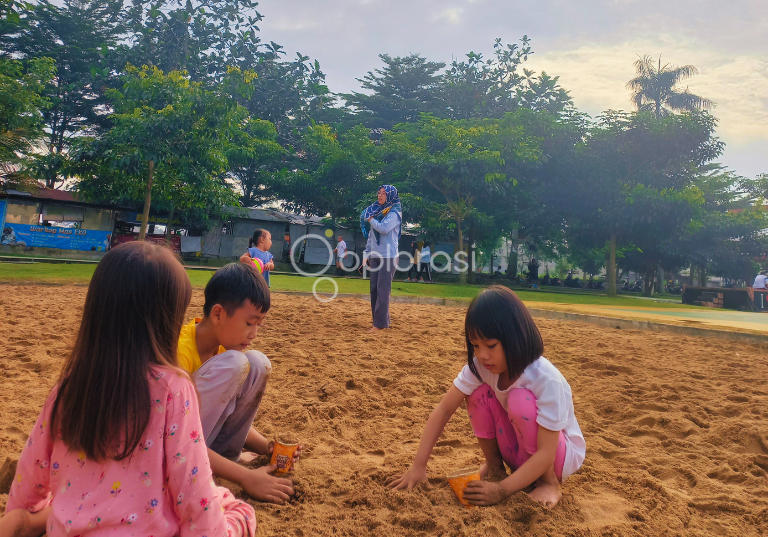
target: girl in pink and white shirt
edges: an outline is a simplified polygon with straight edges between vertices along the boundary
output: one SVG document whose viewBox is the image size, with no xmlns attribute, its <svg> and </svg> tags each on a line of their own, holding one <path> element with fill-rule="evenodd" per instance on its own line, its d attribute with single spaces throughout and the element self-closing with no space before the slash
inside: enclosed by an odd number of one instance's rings
<svg viewBox="0 0 768 537">
<path fill-rule="evenodd" d="M 19 461 L 7 504 L 7 514 L 0 522 L 0 534 L 64 536 L 255 536 L 256 515 L 250 506 L 234 498 L 228 490 L 214 485 L 202 432 L 197 396 L 190 378 L 176 366 L 176 346 L 192 289 L 182 266 L 169 250 L 146 242 L 131 242 L 112 249 L 100 262 L 91 281 L 76 344 L 31 433 Z"/>
<path fill-rule="evenodd" d="M 393 489 L 409 489 L 427 479 L 426 466 L 433 448 L 450 418 L 465 400 L 471 425 L 485 458 L 479 474 L 484 478 L 492 472 L 505 478 L 500 482 L 471 481 L 464 491 L 464 499 L 474 505 L 494 505 L 534 483 L 530 497 L 548 507 L 554 507 L 561 497 L 560 488 L 562 481 L 578 470 L 585 459 L 586 445 L 575 415 L 571 389 L 567 381 L 554 365 L 542 356 L 544 342 L 530 314 L 518 297 L 506 287 L 492 286 L 482 292 L 472 301 L 466 314 L 465 327 L 468 360 L 451 387 L 428 419 L 413 463 L 406 473 L 389 483 Z M 511 469 L 511 475 L 506 474 L 505 464 Z"/>
</svg>

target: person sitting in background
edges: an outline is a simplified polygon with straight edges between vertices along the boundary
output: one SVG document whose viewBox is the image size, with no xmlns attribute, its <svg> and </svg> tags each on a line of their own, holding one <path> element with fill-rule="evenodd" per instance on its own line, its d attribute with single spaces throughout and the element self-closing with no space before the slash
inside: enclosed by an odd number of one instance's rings
<svg viewBox="0 0 768 537">
<path fill-rule="evenodd" d="M 754 289 L 766 289 L 768 281 L 768 271 L 762 270 L 756 277 L 753 286 Z"/>
</svg>

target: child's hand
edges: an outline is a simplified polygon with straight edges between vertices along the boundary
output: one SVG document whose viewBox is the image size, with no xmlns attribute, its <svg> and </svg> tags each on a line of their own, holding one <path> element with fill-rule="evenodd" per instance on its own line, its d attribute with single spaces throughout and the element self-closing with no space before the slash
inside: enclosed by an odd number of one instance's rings
<svg viewBox="0 0 768 537">
<path fill-rule="evenodd" d="M 300 460 L 302 448 L 303 447 L 300 443 L 295 451 L 292 459 L 292 463 L 295 464 Z M 271 456 L 274 449 L 275 441 L 270 441 L 268 445 L 268 452 L 267 454 Z"/>
<path fill-rule="evenodd" d="M 282 504 L 294 495 L 294 491 L 291 480 L 276 477 L 269 474 L 277 469 L 277 465 L 270 465 L 253 470 L 248 471 L 246 477 L 239 483 L 247 494 L 260 501 L 278 504 Z"/>
<path fill-rule="evenodd" d="M 410 490 L 423 481 L 427 488 L 432 488 L 428 481 L 427 477 L 426 468 L 415 468 L 412 466 L 403 474 L 396 477 L 386 486 L 395 490 L 401 490 L 405 489 Z"/>
<path fill-rule="evenodd" d="M 488 506 L 497 504 L 506 499 L 509 495 L 506 491 L 500 484 L 484 481 L 470 481 L 464 491 L 463 496 L 470 504 L 480 506 Z"/>
</svg>

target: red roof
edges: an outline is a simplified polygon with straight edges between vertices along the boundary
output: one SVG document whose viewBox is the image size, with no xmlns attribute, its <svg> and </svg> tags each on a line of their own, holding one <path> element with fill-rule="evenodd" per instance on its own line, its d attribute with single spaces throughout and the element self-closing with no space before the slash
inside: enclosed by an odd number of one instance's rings
<svg viewBox="0 0 768 537">
<path fill-rule="evenodd" d="M 59 190 L 43 187 L 28 186 L 23 190 L 19 190 L 7 187 L 3 190 L 0 186 L 0 195 L 5 194 L 9 196 L 31 199 L 42 200 L 49 200 L 58 202 L 105 207 L 114 207 L 108 204 L 101 204 L 89 202 L 79 197 L 77 193 L 72 191 Z"/>
</svg>

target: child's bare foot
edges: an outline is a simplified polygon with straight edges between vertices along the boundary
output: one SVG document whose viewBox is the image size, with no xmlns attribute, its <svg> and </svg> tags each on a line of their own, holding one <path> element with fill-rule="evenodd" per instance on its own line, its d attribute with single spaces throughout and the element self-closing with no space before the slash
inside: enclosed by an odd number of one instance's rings
<svg viewBox="0 0 768 537">
<path fill-rule="evenodd" d="M 540 503 L 548 509 L 554 508 L 562 497 L 559 485 L 555 485 L 548 483 L 537 482 L 534 490 L 529 493 L 530 498 Z"/>
<path fill-rule="evenodd" d="M 244 450 L 241 454 L 238 462 L 245 464 L 249 463 L 256 459 L 259 455 L 253 452 Z"/>
<path fill-rule="evenodd" d="M 536 481 L 534 490 L 528 494 L 534 500 L 542 504 L 546 508 L 550 509 L 556 506 L 562 496 L 560 489 L 560 483 L 554 471 L 554 467 L 550 469 Z"/>
</svg>

